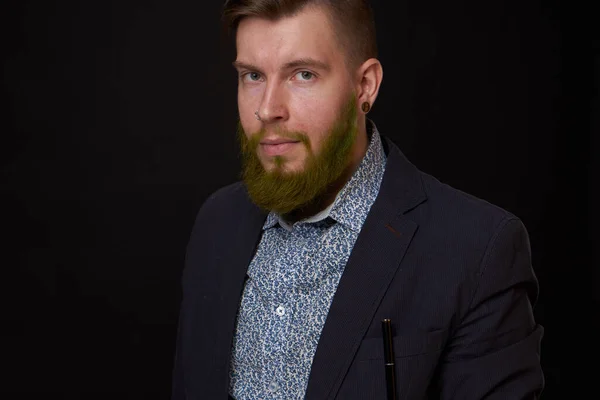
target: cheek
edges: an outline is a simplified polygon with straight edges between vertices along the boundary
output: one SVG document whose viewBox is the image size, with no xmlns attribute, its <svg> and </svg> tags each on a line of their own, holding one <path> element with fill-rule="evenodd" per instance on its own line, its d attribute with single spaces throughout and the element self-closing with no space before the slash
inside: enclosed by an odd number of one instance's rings
<svg viewBox="0 0 600 400">
<path fill-rule="evenodd" d="M 251 133 L 259 130 L 261 125 L 260 126 L 260 121 L 257 120 L 254 114 L 256 108 L 252 102 L 242 96 L 238 96 L 238 108 L 239 118 L 241 122 L 242 126 L 247 133 Z"/>
<path fill-rule="evenodd" d="M 338 116 L 336 111 L 339 107 L 337 101 L 333 101 L 329 96 L 329 101 L 325 101 L 318 99 L 308 102 L 300 103 L 294 107 L 293 113 L 297 122 L 295 128 L 308 134 L 313 152 L 318 153 L 322 143 L 329 130 Z"/>
</svg>

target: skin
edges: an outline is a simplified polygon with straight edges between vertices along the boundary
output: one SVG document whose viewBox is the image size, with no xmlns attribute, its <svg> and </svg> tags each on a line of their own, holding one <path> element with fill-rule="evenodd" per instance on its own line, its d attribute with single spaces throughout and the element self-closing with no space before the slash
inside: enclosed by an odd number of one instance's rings
<svg viewBox="0 0 600 400">
<path fill-rule="evenodd" d="M 335 35 L 326 10 L 316 6 L 307 6 L 294 16 L 273 21 L 256 17 L 246 17 L 239 24 L 236 39 L 237 56 L 234 65 L 238 72 L 238 108 L 240 119 L 240 130 L 250 142 L 257 134 L 261 136 L 255 151 L 265 171 L 291 174 L 302 174 L 311 163 L 311 159 L 320 155 L 335 127 L 345 117 L 342 112 L 354 97 L 356 132 L 342 173 L 310 203 L 287 213 L 288 219 L 298 220 L 314 214 L 328 206 L 355 171 L 366 151 L 368 144 L 365 113 L 359 107 L 365 101 L 373 105 L 377 96 L 383 74 L 380 62 L 372 57 L 354 69 L 350 67 L 347 57 Z M 289 133 L 299 133 L 306 138 L 295 137 Z M 259 112 L 261 120 L 256 120 L 255 111 Z"/>
</svg>

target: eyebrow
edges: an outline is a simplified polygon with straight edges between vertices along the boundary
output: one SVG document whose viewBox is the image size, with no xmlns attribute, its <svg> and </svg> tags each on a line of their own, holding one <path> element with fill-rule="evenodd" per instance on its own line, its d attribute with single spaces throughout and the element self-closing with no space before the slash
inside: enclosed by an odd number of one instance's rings
<svg viewBox="0 0 600 400">
<path fill-rule="evenodd" d="M 299 58 L 301 59 L 294 60 L 284 64 L 283 69 L 291 69 L 299 67 L 310 67 L 327 71 L 331 70 L 330 69 L 329 65 L 321 61 L 311 58 Z"/>
<path fill-rule="evenodd" d="M 311 58 L 301 58 L 285 63 L 281 69 L 285 70 L 290 69 L 301 67 L 311 67 L 316 69 L 320 69 L 326 71 L 330 71 L 330 66 L 324 62 Z M 237 69 L 246 69 L 255 71 L 260 73 L 264 73 L 258 67 L 251 64 L 236 60 L 231 64 Z"/>
</svg>

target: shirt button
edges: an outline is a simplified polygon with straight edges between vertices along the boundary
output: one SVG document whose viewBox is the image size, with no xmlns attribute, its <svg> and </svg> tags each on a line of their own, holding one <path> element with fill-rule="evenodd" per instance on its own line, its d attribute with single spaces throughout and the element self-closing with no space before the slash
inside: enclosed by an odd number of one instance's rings
<svg viewBox="0 0 600 400">
<path fill-rule="evenodd" d="M 281 306 L 277 307 L 276 312 L 277 315 L 281 316 L 285 315 L 285 309 L 284 307 L 280 305 Z"/>
<path fill-rule="evenodd" d="M 270 392 L 277 392 L 275 391 L 279 390 L 279 386 L 277 382 L 276 381 L 272 381 L 269 385 L 269 387 L 268 388 Z"/>
</svg>

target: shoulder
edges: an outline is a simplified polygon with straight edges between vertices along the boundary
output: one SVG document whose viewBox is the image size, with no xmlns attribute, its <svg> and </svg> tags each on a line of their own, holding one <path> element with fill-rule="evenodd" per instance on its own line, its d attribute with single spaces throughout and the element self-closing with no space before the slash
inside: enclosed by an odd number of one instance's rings
<svg viewBox="0 0 600 400">
<path fill-rule="evenodd" d="M 529 253 L 529 243 L 527 231 L 521 219 L 512 212 L 488 200 L 462 190 L 442 181 L 436 177 L 421 170 L 404 156 L 392 142 L 390 156 L 394 158 L 393 169 L 387 172 L 397 177 L 389 180 L 401 183 L 393 186 L 392 191 L 406 194 L 387 195 L 401 203 L 403 197 L 410 196 L 418 200 L 418 204 L 404 212 L 404 216 L 416 223 L 418 227 L 414 241 L 417 248 L 430 259 L 439 257 L 439 263 L 443 263 L 449 268 L 478 270 L 491 255 L 497 254 L 501 248 L 502 257 L 508 257 L 516 251 L 521 251 L 525 254 Z"/>
<path fill-rule="evenodd" d="M 420 241 L 423 251 L 429 254 L 436 253 L 444 257 L 438 261 L 454 271 L 460 271 L 474 283 L 481 285 L 482 274 L 498 282 L 507 282 L 517 277 L 532 283 L 530 295 L 535 298 L 536 288 L 532 273 L 530 241 L 527 230 L 522 220 L 513 213 L 491 202 L 446 184 L 426 173 L 420 172 L 424 190 L 428 200 L 415 210 L 412 217 L 418 220 L 421 236 Z"/>
<path fill-rule="evenodd" d="M 242 182 L 239 181 L 222 187 L 211 193 L 203 202 L 199 207 L 194 224 L 194 230 L 201 226 L 209 229 L 227 225 L 244 219 L 248 214 L 253 213 L 260 212 L 256 206 L 252 203 Z"/>
<path fill-rule="evenodd" d="M 435 177 L 419 170 L 423 188 L 427 196 L 427 206 L 434 212 L 445 215 L 450 219 L 454 218 L 457 219 L 471 221 L 488 221 L 494 225 L 508 219 L 519 219 L 516 215 L 492 202 L 452 186 L 439 180 Z"/>
<path fill-rule="evenodd" d="M 453 232 L 460 236 L 481 234 L 494 231 L 501 225 L 511 220 L 520 220 L 516 215 L 491 201 L 455 187 L 422 170 L 405 156 L 394 142 L 388 139 L 387 141 L 389 160 L 386 174 L 390 175 L 390 183 L 384 191 L 385 195 L 403 208 L 403 203 L 408 196 L 411 200 L 406 203 L 413 205 L 406 211 L 406 215 L 420 225 L 430 226 L 437 231 Z"/>
<path fill-rule="evenodd" d="M 452 186 L 410 164 L 410 168 L 399 169 L 393 173 L 412 175 L 404 182 L 413 182 L 414 191 L 419 191 L 420 203 L 404 213 L 404 217 L 409 219 L 416 224 L 417 228 L 411 244 L 412 248 L 411 253 L 423 276 L 443 276 L 443 285 L 448 290 L 455 290 L 455 297 L 464 292 L 464 298 L 473 298 L 477 287 L 478 293 L 483 295 L 497 291 L 499 286 L 516 282 L 525 283 L 531 300 L 535 301 L 537 294 L 537 282 L 533 272 L 529 236 L 525 225 L 519 216 L 493 202 Z"/>
<path fill-rule="evenodd" d="M 217 212 L 220 210 L 232 207 L 248 201 L 247 193 L 242 182 L 238 181 L 225 186 L 218 189 L 209 195 L 200 208 L 200 213 L 205 212 Z"/>
<path fill-rule="evenodd" d="M 512 251 L 522 251 L 526 253 L 530 252 L 528 232 L 521 218 L 512 212 L 493 203 L 442 182 L 431 175 L 421 172 L 423 187 L 427 194 L 427 201 L 424 205 L 420 218 L 423 225 L 429 228 L 435 238 L 445 237 L 444 243 L 454 245 L 468 249 L 479 249 L 475 253 L 481 256 L 479 261 L 484 264 L 491 255 L 498 253 L 499 249 L 504 249 L 501 253 L 508 254 Z"/>
</svg>

